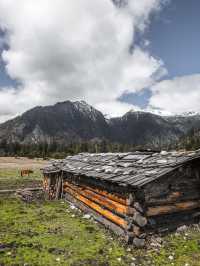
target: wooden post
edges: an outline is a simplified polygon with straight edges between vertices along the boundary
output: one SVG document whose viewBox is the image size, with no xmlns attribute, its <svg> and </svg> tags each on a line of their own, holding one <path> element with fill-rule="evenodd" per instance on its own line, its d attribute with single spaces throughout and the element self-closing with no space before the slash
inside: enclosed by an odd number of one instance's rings
<svg viewBox="0 0 200 266">
<path fill-rule="evenodd" d="M 62 178 L 61 176 L 58 176 L 57 184 L 56 187 L 56 191 L 55 198 L 57 201 L 60 197 L 61 192 Z"/>
</svg>

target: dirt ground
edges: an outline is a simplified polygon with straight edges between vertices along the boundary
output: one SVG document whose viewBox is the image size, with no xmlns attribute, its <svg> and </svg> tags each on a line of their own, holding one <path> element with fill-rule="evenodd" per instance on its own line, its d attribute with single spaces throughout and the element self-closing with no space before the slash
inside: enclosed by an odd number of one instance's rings
<svg viewBox="0 0 200 266">
<path fill-rule="evenodd" d="M 0 157 L 0 169 L 20 168 L 21 169 L 37 169 L 41 168 L 47 164 L 49 162 L 42 159 L 39 158 L 35 159 L 30 159 L 22 157 Z"/>
</svg>

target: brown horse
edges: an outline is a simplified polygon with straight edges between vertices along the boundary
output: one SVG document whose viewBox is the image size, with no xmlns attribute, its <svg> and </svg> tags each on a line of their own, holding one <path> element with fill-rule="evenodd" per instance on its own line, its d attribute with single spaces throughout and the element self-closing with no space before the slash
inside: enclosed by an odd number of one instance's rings
<svg viewBox="0 0 200 266">
<path fill-rule="evenodd" d="M 29 175 L 33 173 L 33 171 L 29 169 L 24 169 L 26 170 L 21 170 L 21 177 L 28 176 L 29 178 Z"/>
</svg>

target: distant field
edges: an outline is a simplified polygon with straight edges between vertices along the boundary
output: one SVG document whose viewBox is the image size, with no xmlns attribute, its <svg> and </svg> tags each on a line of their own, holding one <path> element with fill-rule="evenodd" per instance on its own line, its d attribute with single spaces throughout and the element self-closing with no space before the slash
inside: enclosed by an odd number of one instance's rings
<svg viewBox="0 0 200 266">
<path fill-rule="evenodd" d="M 0 157 L 0 169 L 6 169 L 10 168 L 19 169 L 38 169 L 44 166 L 44 165 L 48 162 L 41 159 L 30 159 L 22 157 Z"/>
<path fill-rule="evenodd" d="M 41 186 L 42 174 L 40 170 L 44 165 L 48 163 L 48 162 L 41 159 L 32 159 L 24 158 L 4 157 L 0 157 L 0 189 L 9 189 L 21 187 L 26 187 Z M 23 169 L 28 169 L 33 170 L 33 174 L 32 174 L 28 177 L 21 177 L 20 172 Z"/>
</svg>

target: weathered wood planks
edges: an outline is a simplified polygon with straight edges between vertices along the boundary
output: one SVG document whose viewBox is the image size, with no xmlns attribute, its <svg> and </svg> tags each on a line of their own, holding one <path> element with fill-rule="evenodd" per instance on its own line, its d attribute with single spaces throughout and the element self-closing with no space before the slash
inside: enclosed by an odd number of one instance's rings
<svg viewBox="0 0 200 266">
<path fill-rule="evenodd" d="M 196 200 L 198 201 L 192 201 L 177 203 L 172 204 L 174 205 L 166 205 L 153 207 L 149 207 L 146 212 L 147 216 L 154 216 L 166 214 L 168 213 L 179 212 L 193 209 L 198 208 L 200 207 L 200 200 Z"/>
</svg>

